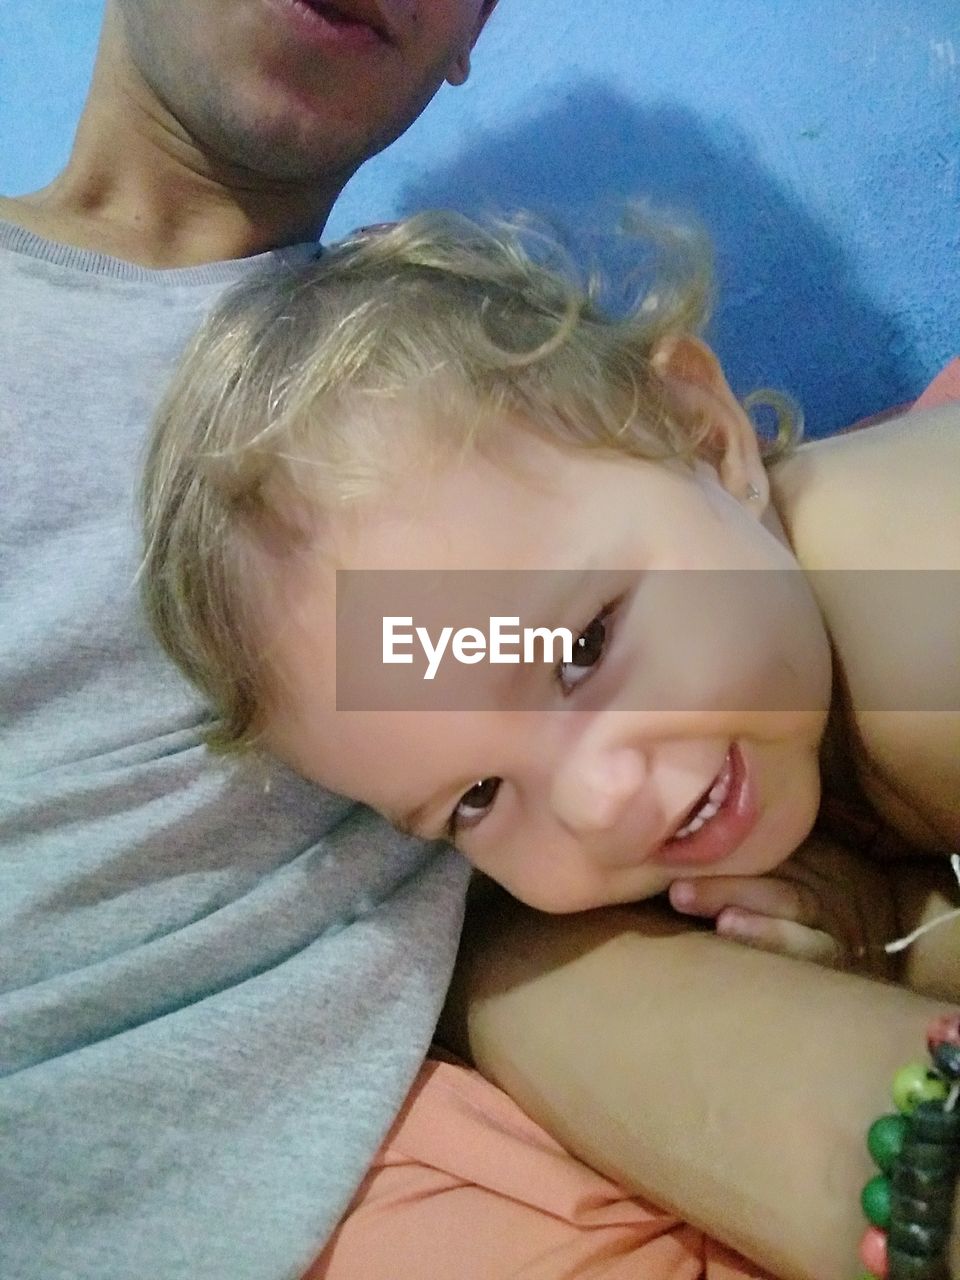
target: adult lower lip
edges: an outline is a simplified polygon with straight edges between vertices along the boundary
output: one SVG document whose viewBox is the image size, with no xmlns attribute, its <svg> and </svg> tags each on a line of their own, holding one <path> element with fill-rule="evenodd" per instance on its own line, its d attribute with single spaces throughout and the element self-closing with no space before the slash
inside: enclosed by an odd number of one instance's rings
<svg viewBox="0 0 960 1280">
<path fill-rule="evenodd" d="M 314 8 L 305 0 L 266 0 L 272 10 L 284 20 L 297 39 L 316 48 L 341 52 L 364 52 L 383 48 L 387 42 L 382 34 L 365 22 L 352 19 L 325 5 Z"/>
<path fill-rule="evenodd" d="M 727 796 L 718 812 L 697 831 L 683 838 L 667 840 L 648 861 L 653 864 L 667 866 L 707 866 L 723 860 L 741 844 L 755 827 L 759 813 L 753 781 L 739 747 L 732 743 L 727 758 L 733 771 Z"/>
</svg>

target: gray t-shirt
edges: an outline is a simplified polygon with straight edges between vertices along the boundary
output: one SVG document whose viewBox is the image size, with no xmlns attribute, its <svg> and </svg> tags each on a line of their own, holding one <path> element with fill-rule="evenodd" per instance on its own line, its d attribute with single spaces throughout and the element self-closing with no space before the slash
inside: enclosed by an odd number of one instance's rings
<svg viewBox="0 0 960 1280">
<path fill-rule="evenodd" d="M 468 869 L 449 849 L 404 839 L 369 811 L 322 791 L 272 763 L 218 761 L 200 743 L 205 707 L 155 647 L 138 609 L 135 490 L 150 414 L 177 353 L 220 291 L 251 268 L 278 269 L 293 250 L 248 261 L 158 272 L 48 242 L 0 222 L 0 1276 L 14 1280 L 286 1280 L 302 1273 L 341 1216 L 425 1054 L 451 972 Z"/>
</svg>

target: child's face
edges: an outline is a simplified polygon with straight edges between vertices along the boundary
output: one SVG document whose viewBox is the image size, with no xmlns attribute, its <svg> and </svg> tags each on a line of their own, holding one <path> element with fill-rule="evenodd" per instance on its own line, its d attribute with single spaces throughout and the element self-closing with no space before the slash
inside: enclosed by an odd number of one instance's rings
<svg viewBox="0 0 960 1280">
<path fill-rule="evenodd" d="M 535 908 L 560 912 L 643 898 L 664 890 L 674 878 L 767 872 L 795 850 L 812 825 L 819 799 L 818 748 L 829 702 L 830 650 L 805 578 L 781 540 L 752 509 L 724 490 L 714 470 L 555 447 L 520 431 L 512 436 L 519 466 L 495 464 L 474 452 L 426 478 L 415 467 L 385 494 L 324 530 L 324 551 L 298 563 L 283 587 L 283 619 L 270 639 L 283 690 L 267 725 L 266 742 L 298 769 L 332 789 L 363 801 L 423 837 L 451 836 L 471 862 Z M 452 676 L 472 680 L 463 702 L 437 679 L 439 707 L 471 706 L 482 710 L 337 710 L 334 664 L 318 660 L 341 640 L 341 664 L 370 645 L 335 631 L 332 552 L 338 567 L 349 570 L 521 570 L 525 573 L 454 577 L 468 595 L 473 581 L 483 584 L 482 615 L 523 616 L 524 623 L 566 627 L 585 638 L 576 664 L 460 667 Z M 396 678 L 398 668 L 361 659 L 365 706 L 378 706 L 378 681 Z M 435 599 L 422 601 L 432 634 L 441 618 Z M 398 670 L 419 681 L 424 663 L 417 649 L 416 665 Z M 351 605 L 341 576 L 341 624 Z M 464 613 L 451 598 L 451 624 Z"/>
</svg>

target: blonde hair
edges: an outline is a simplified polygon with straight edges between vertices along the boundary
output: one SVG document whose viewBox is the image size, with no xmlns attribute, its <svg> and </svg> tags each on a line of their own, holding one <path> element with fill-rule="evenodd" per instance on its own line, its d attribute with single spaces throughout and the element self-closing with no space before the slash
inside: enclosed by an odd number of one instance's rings
<svg viewBox="0 0 960 1280">
<path fill-rule="evenodd" d="M 241 746 L 255 739 L 267 678 L 251 597 L 264 541 L 295 538 L 298 502 L 329 508 L 370 490 L 383 475 L 384 415 L 372 440 L 351 411 L 364 397 L 395 403 L 405 398 L 469 410 L 440 415 L 456 448 L 482 441 L 485 423 L 518 416 L 541 436 L 577 446 L 615 450 L 640 458 L 692 457 L 703 442 L 708 424 L 681 419 L 650 359 L 657 345 L 668 336 L 701 330 L 708 314 L 710 254 L 701 235 L 653 223 L 635 210 L 630 229 L 656 251 L 656 279 L 621 317 L 603 311 L 596 281 L 582 283 L 550 237 L 502 225 L 487 229 L 452 213 L 429 213 L 359 234 L 299 266 L 257 274 L 230 292 L 205 322 L 188 349 L 158 413 L 141 491 L 146 543 L 142 580 L 148 617 L 169 655 L 210 700 L 218 717 L 208 737 L 216 747 Z M 793 438 L 795 423 L 790 411 L 776 401 L 778 451 Z M 396 432 L 403 417 L 388 420 Z"/>
</svg>

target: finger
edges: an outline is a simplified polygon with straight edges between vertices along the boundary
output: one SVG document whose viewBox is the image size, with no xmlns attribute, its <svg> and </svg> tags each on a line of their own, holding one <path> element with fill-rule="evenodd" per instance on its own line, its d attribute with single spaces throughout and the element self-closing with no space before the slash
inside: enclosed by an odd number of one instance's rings
<svg viewBox="0 0 960 1280">
<path fill-rule="evenodd" d="M 717 917 L 716 930 L 719 935 L 763 950 L 837 968 L 845 968 L 848 958 L 842 945 L 834 938 L 825 932 L 788 920 L 757 915 L 737 908 L 725 908 Z"/>
<path fill-rule="evenodd" d="M 812 928 L 819 926 L 821 914 L 818 898 L 807 886 L 773 876 L 758 877 L 706 877 L 694 880 L 679 880 L 672 883 L 669 890 L 670 903 L 675 909 L 686 914 L 715 918 L 725 908 L 737 907 L 751 913 L 788 920 Z"/>
</svg>

